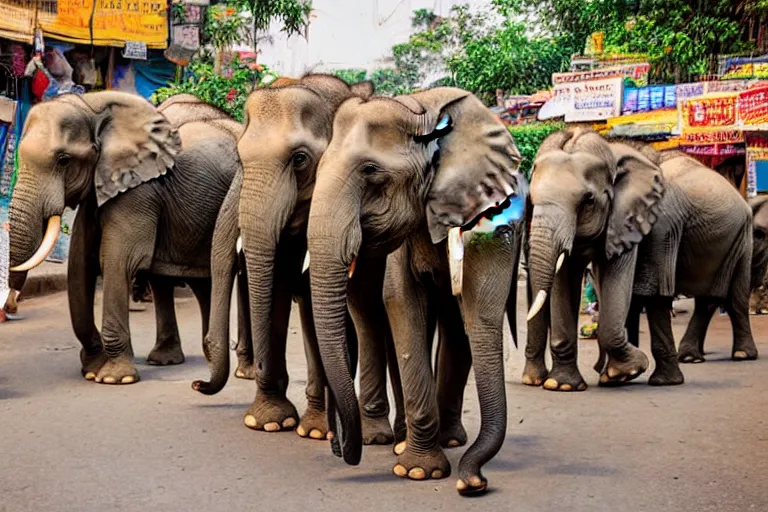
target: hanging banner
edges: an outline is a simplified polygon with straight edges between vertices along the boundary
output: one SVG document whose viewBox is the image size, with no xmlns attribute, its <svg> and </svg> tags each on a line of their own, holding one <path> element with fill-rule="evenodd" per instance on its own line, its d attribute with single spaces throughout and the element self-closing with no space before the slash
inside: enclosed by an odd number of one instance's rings
<svg viewBox="0 0 768 512">
<path fill-rule="evenodd" d="M 738 111 L 739 125 L 742 130 L 763 131 L 768 130 L 768 86 L 748 90 L 740 93 L 738 97 Z"/>
<path fill-rule="evenodd" d="M 620 116 L 623 91 L 623 81 L 622 77 L 602 79 L 573 84 L 573 108 L 565 114 L 565 122 L 595 121 Z"/>
<path fill-rule="evenodd" d="M 69 42 L 107 46 L 123 47 L 126 40 L 144 43 L 148 48 L 163 49 L 167 47 L 168 32 L 167 23 L 168 0 L 0 0 L 0 36 L 32 44 L 34 37 L 35 20 L 46 36 Z"/>
<path fill-rule="evenodd" d="M 737 109 L 738 93 L 724 93 L 716 95 L 688 99 L 680 102 L 678 111 L 680 122 L 682 144 L 694 145 L 713 144 L 735 144 L 744 142 L 743 132 L 737 127 Z"/>
</svg>

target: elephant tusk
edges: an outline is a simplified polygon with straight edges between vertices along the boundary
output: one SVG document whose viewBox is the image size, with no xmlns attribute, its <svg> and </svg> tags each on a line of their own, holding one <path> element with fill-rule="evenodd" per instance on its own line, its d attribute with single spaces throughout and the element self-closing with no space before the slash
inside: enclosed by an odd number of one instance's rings
<svg viewBox="0 0 768 512">
<path fill-rule="evenodd" d="M 350 280 L 353 276 L 355 270 L 356 264 L 356 257 L 355 257 L 349 267 L 348 273 L 348 277 Z"/>
<path fill-rule="evenodd" d="M 559 257 L 556 263 L 555 272 L 556 275 L 560 270 L 564 262 L 566 254 L 565 252 L 562 252 Z"/>
<path fill-rule="evenodd" d="M 544 290 L 540 290 L 537 295 L 535 299 L 533 304 L 530 309 L 527 316 L 526 321 L 529 321 L 538 314 L 545 304 L 547 297 L 547 292 Z"/>
<path fill-rule="evenodd" d="M 310 256 L 309 251 L 307 251 L 303 262 L 302 270 L 302 274 L 306 272 L 309 268 L 310 262 Z"/>
<path fill-rule="evenodd" d="M 25 262 L 10 269 L 10 271 L 17 272 L 21 272 L 28 271 L 36 267 L 42 263 L 54 249 L 61 227 L 61 216 L 56 215 L 49 218 L 46 231 L 40 246 L 34 254 Z"/>
<path fill-rule="evenodd" d="M 463 288 L 463 261 L 464 253 L 463 236 L 460 227 L 452 227 L 448 233 L 448 253 L 450 276 L 452 295 L 457 296 L 461 295 Z"/>
<path fill-rule="evenodd" d="M 242 240 L 242 236 L 238 236 L 236 244 L 236 251 L 238 254 L 242 253 L 243 245 Z"/>
</svg>

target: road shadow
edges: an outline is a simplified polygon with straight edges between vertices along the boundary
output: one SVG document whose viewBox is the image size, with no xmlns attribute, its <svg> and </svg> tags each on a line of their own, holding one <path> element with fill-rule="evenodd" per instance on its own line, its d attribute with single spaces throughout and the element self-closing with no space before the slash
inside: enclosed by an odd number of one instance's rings
<svg viewBox="0 0 768 512">
<path fill-rule="evenodd" d="M 390 471 L 386 472 L 357 474 L 339 477 L 329 479 L 330 482 L 347 483 L 370 484 L 375 484 L 387 482 L 392 482 L 402 480 Z"/>
</svg>

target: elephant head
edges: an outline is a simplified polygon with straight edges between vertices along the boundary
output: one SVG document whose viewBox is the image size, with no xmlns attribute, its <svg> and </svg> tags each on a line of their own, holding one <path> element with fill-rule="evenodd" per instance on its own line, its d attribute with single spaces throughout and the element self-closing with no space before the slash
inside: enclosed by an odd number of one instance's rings
<svg viewBox="0 0 768 512">
<path fill-rule="evenodd" d="M 81 96 L 68 95 L 37 105 L 30 110 L 18 149 L 19 172 L 10 207 L 10 259 L 13 271 L 24 272 L 42 263 L 53 248 L 60 229 L 61 215 L 66 206 L 75 207 L 92 195 L 99 207 L 121 193 L 162 175 L 174 165 L 175 158 L 181 149 L 181 142 L 177 132 L 152 105 L 141 97 L 117 92 L 96 92 Z"/>
<path fill-rule="evenodd" d="M 750 199 L 749 203 L 751 207 L 753 215 L 753 245 L 751 275 L 751 289 L 754 290 L 763 284 L 766 278 L 766 272 L 768 269 L 768 196 L 761 196 Z"/>
<path fill-rule="evenodd" d="M 387 255 L 420 229 L 428 229 L 433 243 L 442 242 L 453 228 L 469 228 L 490 209 L 494 209 L 521 191 L 525 181 L 517 171 L 521 157 L 508 131 L 478 99 L 468 92 L 451 88 L 437 88 L 417 94 L 395 98 L 351 99 L 342 104 L 335 116 L 333 138 L 320 164 L 309 217 L 308 240 L 314 317 L 322 359 L 338 416 L 335 435 L 346 463 L 358 464 L 361 454 L 360 416 L 346 349 L 345 316 L 347 309 L 347 285 L 358 255 Z"/>
<path fill-rule="evenodd" d="M 544 305 L 556 273 L 569 253 L 576 249 L 601 252 L 604 259 L 609 260 L 629 250 L 640 242 L 657 220 L 657 203 L 665 190 L 660 168 L 644 152 L 619 142 L 610 143 L 595 132 L 582 128 L 573 128 L 551 134 L 542 144 L 535 159 L 530 188 L 530 202 L 532 207 L 529 242 L 529 261 L 531 288 L 536 295 L 529 313 L 529 321 Z"/>
<path fill-rule="evenodd" d="M 317 166 L 331 138 L 334 112 L 343 101 L 355 95 L 369 96 L 374 90 L 369 82 L 351 85 L 331 75 L 311 74 L 298 79 L 285 77 L 278 78 L 269 87 L 252 90 L 245 104 L 245 129 L 238 143 L 238 151 L 243 167 L 243 176 L 238 205 L 238 222 L 247 271 L 251 329 L 254 347 L 267 346 L 272 336 L 272 327 L 276 260 L 284 257 L 276 258 L 279 242 L 291 239 L 298 245 L 287 251 L 291 257 L 300 251 L 303 258 L 310 200 L 313 193 Z M 226 338 L 217 339 L 217 343 L 207 353 L 211 375 L 211 382 L 196 382 L 192 387 L 206 394 L 217 393 L 227 381 L 229 355 Z M 302 260 L 298 259 L 287 266 L 295 265 L 296 274 L 300 273 Z"/>
</svg>

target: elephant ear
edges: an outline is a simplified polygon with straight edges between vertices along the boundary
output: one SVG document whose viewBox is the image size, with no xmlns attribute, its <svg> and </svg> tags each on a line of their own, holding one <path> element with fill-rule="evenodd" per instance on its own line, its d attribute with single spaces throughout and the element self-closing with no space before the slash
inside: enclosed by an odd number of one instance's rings
<svg viewBox="0 0 768 512">
<path fill-rule="evenodd" d="M 522 159 L 511 135 L 501 122 L 482 102 L 469 92 L 452 88 L 437 88 L 400 99 L 411 110 L 416 112 L 414 102 L 423 109 L 421 124 L 415 123 L 416 127 L 423 127 L 422 133 L 413 137 L 416 141 L 430 146 L 429 154 L 434 175 L 427 194 L 426 217 L 432 243 L 439 243 L 447 237 L 451 228 L 471 229 L 484 217 L 492 219 L 494 226 L 498 222 L 510 223 L 520 221 L 523 216 L 527 191 L 527 182 L 518 169 Z"/>
<path fill-rule="evenodd" d="M 363 99 L 369 99 L 375 92 L 375 87 L 372 81 L 362 81 L 357 83 L 350 85 L 350 89 L 353 94 Z"/>
<path fill-rule="evenodd" d="M 95 136 L 100 150 L 94 176 L 97 200 L 99 207 L 122 192 L 165 174 L 174 164 L 176 157 L 181 150 L 181 140 L 179 135 L 165 116 L 148 103 L 140 102 L 113 103 L 98 114 L 95 124 Z"/>
<path fill-rule="evenodd" d="M 642 238 L 650 232 L 659 215 L 658 204 L 665 192 L 665 182 L 660 168 L 639 152 L 623 144 L 610 144 L 611 150 L 616 160 L 617 171 L 614 181 L 613 194 L 614 192 L 613 205 L 608 221 L 606 233 L 606 256 L 608 260 L 622 254 L 641 242 Z"/>
</svg>

